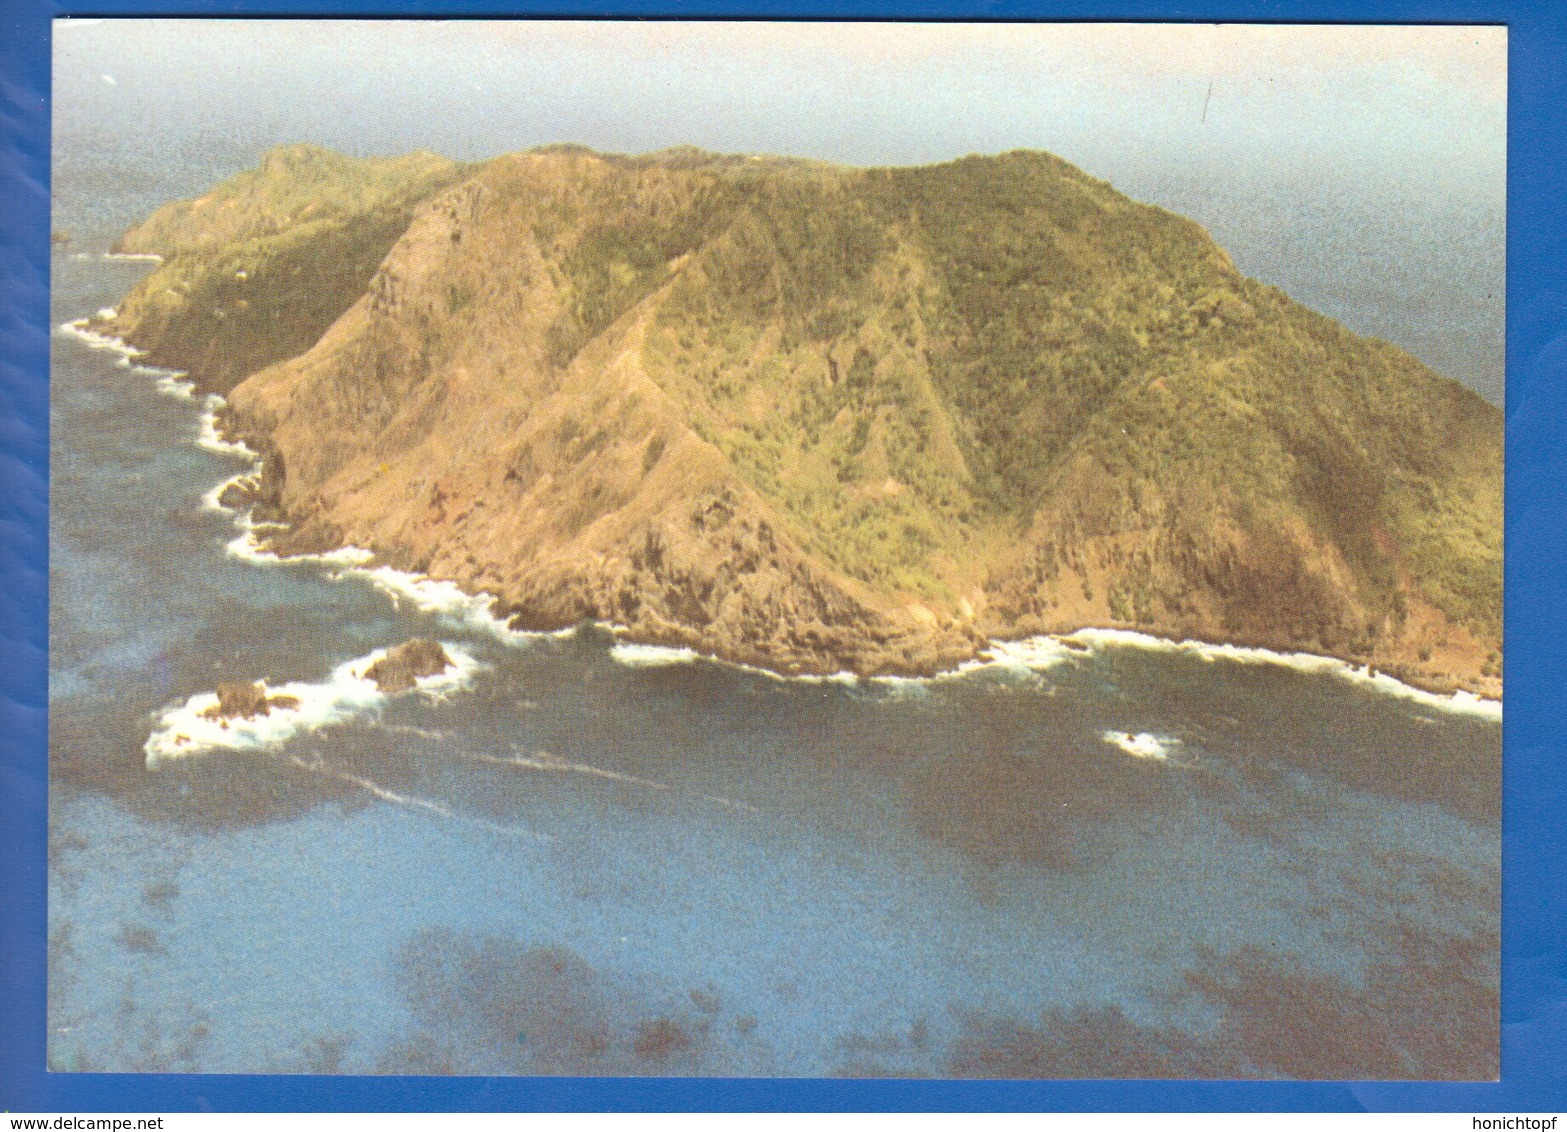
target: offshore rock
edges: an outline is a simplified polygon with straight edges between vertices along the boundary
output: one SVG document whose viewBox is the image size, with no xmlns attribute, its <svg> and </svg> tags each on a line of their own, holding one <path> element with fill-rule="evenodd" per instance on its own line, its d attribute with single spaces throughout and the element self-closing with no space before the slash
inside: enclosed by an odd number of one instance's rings
<svg viewBox="0 0 1567 1132">
<path fill-rule="evenodd" d="M 451 666 L 452 662 L 440 643 L 426 639 L 415 639 L 390 649 L 383 658 L 374 663 L 365 673 L 366 678 L 374 681 L 381 693 L 394 694 L 413 689 L 418 679 L 439 674 Z"/>
<path fill-rule="evenodd" d="M 268 715 L 272 709 L 290 709 L 298 706 L 299 700 L 290 696 L 268 696 L 264 683 L 256 682 L 224 682 L 217 685 L 216 692 L 218 703 L 202 712 L 206 717 L 220 720 L 253 718 Z"/>
</svg>

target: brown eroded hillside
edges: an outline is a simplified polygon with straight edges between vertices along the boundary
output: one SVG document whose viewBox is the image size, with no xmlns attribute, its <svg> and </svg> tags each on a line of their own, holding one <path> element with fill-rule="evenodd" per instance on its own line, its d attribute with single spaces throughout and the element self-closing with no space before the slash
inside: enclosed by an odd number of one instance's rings
<svg viewBox="0 0 1567 1132">
<path fill-rule="evenodd" d="M 193 208 L 161 212 L 126 247 L 162 240 L 171 257 L 126 303 L 110 329 L 231 396 L 227 424 L 267 454 L 263 507 L 291 524 L 283 548 L 362 544 L 388 562 L 496 594 L 523 624 L 553 628 L 592 617 L 624 624 L 639 640 L 684 645 L 785 671 L 933 672 L 972 655 L 986 639 L 1097 626 L 1320 652 L 1373 663 L 1428 686 L 1500 693 L 1502 417 L 1494 407 L 1386 343 L 1360 338 L 1237 271 L 1197 224 L 1127 198 L 1048 154 L 1016 153 L 912 169 L 868 170 L 680 150 L 629 159 L 560 146 L 461 169 L 422 158 L 376 180 L 373 192 L 323 185 L 364 175 L 332 162 L 306 176 L 278 161 L 220 191 L 233 200 L 323 195 L 337 211 L 331 233 L 313 231 L 306 204 L 263 234 L 210 233 Z M 356 293 L 341 264 L 378 255 L 376 239 L 350 240 L 359 258 L 339 254 L 345 231 L 395 233 Z M 274 321 L 235 329 L 233 304 L 244 298 Z M 244 247 L 264 263 L 257 272 L 232 266 Z M 222 281 L 224 304 L 197 300 Z"/>
</svg>

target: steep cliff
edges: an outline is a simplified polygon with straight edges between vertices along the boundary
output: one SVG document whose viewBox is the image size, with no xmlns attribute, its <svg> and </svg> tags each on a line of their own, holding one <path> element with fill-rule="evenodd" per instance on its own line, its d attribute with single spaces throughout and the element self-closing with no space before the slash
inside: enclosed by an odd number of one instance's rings
<svg viewBox="0 0 1567 1132">
<path fill-rule="evenodd" d="M 930 672 L 972 655 L 985 639 L 1096 626 L 1319 652 L 1371 663 L 1428 686 L 1500 693 L 1502 426 L 1499 410 L 1390 345 L 1358 337 L 1238 271 L 1197 224 L 1131 200 L 1048 154 L 1016 153 L 920 168 L 872 170 L 678 150 L 631 159 L 560 146 L 462 168 L 423 155 L 363 167 L 297 146 L 208 195 L 223 207 L 170 206 L 127 235 L 123 246 L 169 256 L 106 328 L 231 397 L 226 424 L 267 454 L 262 506 L 291 524 L 282 549 L 354 542 L 392 563 L 497 594 L 521 624 L 550 628 L 593 617 L 624 624 L 642 640 L 682 644 L 785 671 Z"/>
</svg>

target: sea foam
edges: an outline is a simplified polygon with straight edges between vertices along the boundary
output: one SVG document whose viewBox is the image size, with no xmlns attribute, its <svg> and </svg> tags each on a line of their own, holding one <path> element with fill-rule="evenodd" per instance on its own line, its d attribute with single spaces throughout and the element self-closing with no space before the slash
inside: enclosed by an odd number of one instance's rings
<svg viewBox="0 0 1567 1132">
<path fill-rule="evenodd" d="M 91 319 L 83 318 L 62 323 L 57 329 L 60 333 L 76 338 L 91 349 L 112 351 L 117 354 L 116 364 L 140 374 L 153 377 L 160 392 L 185 400 L 194 400 L 195 388 L 183 372 L 138 363 L 138 359 L 145 356 L 145 352 L 128 344 L 121 338 L 100 333 L 90 329 Z M 118 314 L 114 308 L 102 308 L 98 313 L 99 319 L 112 320 Z"/>
<path fill-rule="evenodd" d="M 1053 668 L 1071 659 L 1075 651 L 1058 638 L 1049 636 L 1039 636 L 1012 641 L 992 641 L 976 660 L 960 665 L 958 671 L 971 671 L 976 669 L 996 667 L 1039 672 Z"/>
<path fill-rule="evenodd" d="M 691 663 L 702 658 L 700 654 L 690 648 L 661 646 L 620 641 L 611 647 L 610 654 L 615 661 L 630 667 L 659 667 Z"/>
<path fill-rule="evenodd" d="M 480 630 L 506 643 L 521 643 L 546 635 L 515 630 L 493 612 L 496 598 L 488 593 L 469 594 L 454 583 L 381 565 L 355 571 L 391 597 L 395 604 L 407 604 L 424 613 L 435 615 L 448 622 Z"/>
<path fill-rule="evenodd" d="M 575 631 L 575 626 L 552 634 L 511 629 L 504 619 L 494 613 L 495 596 L 485 593 L 469 594 L 454 583 L 374 563 L 374 553 L 351 544 L 323 552 L 280 555 L 266 547 L 261 532 L 279 525 L 254 522 L 248 509 L 236 511 L 220 502 L 223 491 L 232 484 L 241 482 L 255 474 L 253 470 L 217 484 L 202 497 L 202 508 L 231 514 L 240 533 L 226 544 L 228 554 L 257 566 L 284 566 L 304 564 L 325 568 L 332 580 L 359 579 L 384 592 L 397 606 L 405 605 L 434 616 L 453 626 L 481 632 L 509 645 L 524 645 L 547 636 L 567 636 Z"/>
<path fill-rule="evenodd" d="M 624 640 L 610 646 L 610 656 L 615 661 L 629 668 L 656 668 L 702 662 L 783 682 L 806 684 L 835 684 L 853 686 L 882 681 L 902 681 L 899 677 L 860 677 L 848 671 L 826 674 L 786 674 L 755 665 L 726 659 L 711 653 L 702 653 L 685 646 L 663 646 Z M 621 637 L 628 636 L 633 632 L 629 627 L 607 622 L 591 622 L 595 627 Z M 562 636 L 576 631 L 576 627 L 562 631 Z"/>
<path fill-rule="evenodd" d="M 986 669 L 1038 674 L 1071 660 L 1075 654 L 1111 646 L 1199 656 L 1202 660 L 1273 664 L 1309 673 L 1330 674 L 1372 690 L 1443 711 L 1494 720 L 1502 718 L 1502 703 L 1461 690 L 1448 696 L 1413 687 L 1389 675 L 1320 655 L 1185 640 L 1175 641 L 1129 630 L 1086 628 L 1071 633 L 992 642 L 975 658 L 929 677 L 861 676 L 845 671 L 824 675 L 788 675 L 755 665 L 727 661 L 686 648 L 619 642 L 610 648 L 613 659 L 629 667 L 657 667 L 706 661 L 784 681 L 877 688 L 918 695 L 935 683 L 961 678 Z M 263 548 L 247 510 L 234 512 L 217 501 L 225 487 L 258 471 L 259 456 L 245 444 L 223 437 L 216 415 L 226 402 L 219 394 L 208 394 L 199 421 L 197 443 L 210 452 L 250 461 L 250 469 L 215 486 L 202 498 L 203 509 L 231 511 L 241 533 L 226 545 L 230 554 L 258 564 L 311 563 L 330 568 L 336 577 L 360 576 L 393 598 L 452 623 L 477 629 L 508 644 L 524 645 L 545 636 L 566 637 L 577 631 L 573 626 L 550 634 L 514 629 L 492 611 L 497 599 L 488 593 L 469 594 L 454 583 L 384 566 L 372 566 L 373 552 L 349 545 L 326 553 L 280 556 Z M 95 348 L 118 351 L 121 364 L 130 365 L 143 353 L 119 339 L 92 331 L 86 318 L 68 322 L 57 328 Z M 156 377 L 159 391 L 191 401 L 195 389 L 180 372 L 135 365 L 136 369 Z M 600 622 L 600 627 L 621 636 L 628 632 L 623 626 Z M 111 320 L 117 312 L 105 307 L 99 316 Z"/>
<path fill-rule="evenodd" d="M 1305 673 L 1331 675 L 1385 695 L 1410 700 L 1439 710 L 1497 720 L 1502 718 L 1502 702 L 1483 698 L 1462 690 L 1446 695 L 1413 687 L 1385 673 L 1370 670 L 1339 659 L 1301 652 L 1284 652 L 1258 648 L 1184 640 L 1174 641 L 1128 630 L 1102 629 L 1083 629 L 1061 637 L 1063 641 L 1080 643 L 1094 649 L 1106 647 L 1125 647 L 1163 653 L 1192 655 L 1209 662 L 1226 661 L 1245 664 L 1266 664 L 1290 668 Z"/>
<path fill-rule="evenodd" d="M 290 755 L 288 761 L 298 768 L 335 779 L 368 792 L 380 800 L 405 809 L 423 811 L 443 819 L 475 826 L 495 833 L 547 843 L 554 839 L 549 835 L 521 826 L 498 823 L 477 815 L 461 812 L 428 798 L 398 792 L 372 780 L 331 766 L 319 758 L 305 759 Z"/>
<path fill-rule="evenodd" d="M 689 664 L 701 661 L 778 680 L 804 684 L 833 684 L 867 690 L 915 695 L 925 692 L 931 685 L 965 677 L 983 669 L 1035 674 L 1055 666 L 1071 656 L 1074 651 L 1054 638 L 1039 637 L 1013 642 L 994 642 L 977 657 L 949 670 L 926 676 L 879 675 L 861 676 L 846 670 L 828 674 L 784 674 L 762 667 L 702 653 L 688 647 L 651 645 L 628 640 L 618 642 L 609 649 L 612 659 L 627 667 L 646 668 Z M 623 625 L 605 624 L 603 628 L 621 637 L 632 631 Z"/>
<path fill-rule="evenodd" d="M 1180 741 L 1169 737 L 1163 737 L 1147 732 L 1137 733 L 1109 730 L 1100 733 L 1103 741 L 1118 748 L 1128 754 L 1140 759 L 1163 762 L 1168 760 L 1170 747 Z"/>
<path fill-rule="evenodd" d="M 274 707 L 266 714 L 250 718 L 216 719 L 204 714 L 219 704 L 215 692 L 200 693 L 157 714 L 153 731 L 144 745 L 147 767 L 152 768 L 167 760 L 218 751 L 271 751 L 298 734 L 358 718 L 374 715 L 391 697 L 366 676 L 367 670 L 386 655 L 387 649 L 381 649 L 337 666 L 324 681 L 316 683 L 296 681 L 274 686 L 262 682 L 269 697 L 288 696 L 298 702 L 294 707 Z M 467 687 L 481 665 L 468 653 L 454 645 L 442 643 L 452 663 L 444 672 L 419 679 L 410 693 L 438 701 Z"/>
<path fill-rule="evenodd" d="M 396 604 L 406 603 L 423 612 L 434 614 L 450 624 L 477 629 L 507 643 L 521 644 L 542 635 L 512 629 L 493 612 L 495 596 L 483 593 L 469 594 L 453 583 L 383 565 L 373 566 L 373 552 L 350 545 L 319 553 L 280 555 L 266 548 L 259 532 L 277 525 L 254 522 L 249 508 L 233 509 L 220 502 L 223 492 L 231 485 L 253 479 L 260 471 L 259 455 L 242 442 L 226 438 L 219 427 L 217 415 L 227 402 L 218 394 L 208 394 L 199 419 L 197 445 L 216 454 L 246 460 L 248 469 L 215 485 L 200 499 L 203 510 L 230 513 L 240 533 L 226 544 L 228 554 L 256 565 L 310 564 L 329 569 L 333 578 L 354 577 L 363 579 L 389 595 Z"/>
<path fill-rule="evenodd" d="M 242 486 L 254 489 L 258 481 L 258 471 L 253 468 L 217 483 L 201 497 L 202 510 L 233 515 L 233 509 L 221 502 L 222 496 L 229 488 Z M 252 529 L 257 525 L 246 518 L 248 523 L 247 530 Z"/>
<path fill-rule="evenodd" d="M 197 443 L 202 448 L 220 455 L 240 458 L 253 463 L 258 460 L 258 454 L 242 442 L 230 440 L 223 436 L 217 424 L 217 414 L 226 404 L 225 398 L 217 394 L 209 394 L 205 399 L 199 421 Z"/>
<path fill-rule="evenodd" d="M 90 329 L 91 319 L 86 317 L 65 322 L 56 328 L 59 332 L 76 338 L 91 348 L 99 350 L 111 350 L 121 354 L 121 360 L 126 364 L 145 353 L 131 346 L 116 336 L 106 335 Z M 98 313 L 98 317 L 108 320 L 114 318 L 117 313 L 113 308 L 103 308 Z"/>
<path fill-rule="evenodd" d="M 169 371 L 157 376 L 156 387 L 163 394 L 187 401 L 194 401 L 196 397 L 196 385 L 179 372 Z M 151 372 L 151 367 L 140 366 L 136 368 Z"/>
</svg>

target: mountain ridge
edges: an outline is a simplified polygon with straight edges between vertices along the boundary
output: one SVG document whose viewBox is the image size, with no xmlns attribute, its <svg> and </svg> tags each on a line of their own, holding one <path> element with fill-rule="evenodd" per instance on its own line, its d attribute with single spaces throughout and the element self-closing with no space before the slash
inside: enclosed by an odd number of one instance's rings
<svg viewBox="0 0 1567 1132">
<path fill-rule="evenodd" d="M 689 647 L 787 672 L 935 672 L 973 656 L 987 640 L 1094 626 L 1338 656 L 1434 689 L 1500 694 L 1501 413 L 1387 343 L 1361 338 L 1240 273 L 1197 223 L 1131 200 L 1054 156 L 1024 151 L 921 167 L 874 169 L 680 149 L 631 158 L 555 146 L 464 167 L 435 158 L 355 159 L 289 146 L 210 194 L 265 222 L 214 224 L 193 207 L 166 206 L 119 243 L 169 256 L 101 327 L 230 397 L 223 424 L 266 454 L 258 506 L 289 526 L 279 550 L 362 544 L 390 563 L 493 593 L 519 624 L 550 629 L 590 618 L 623 623 L 641 640 Z"/>
</svg>

